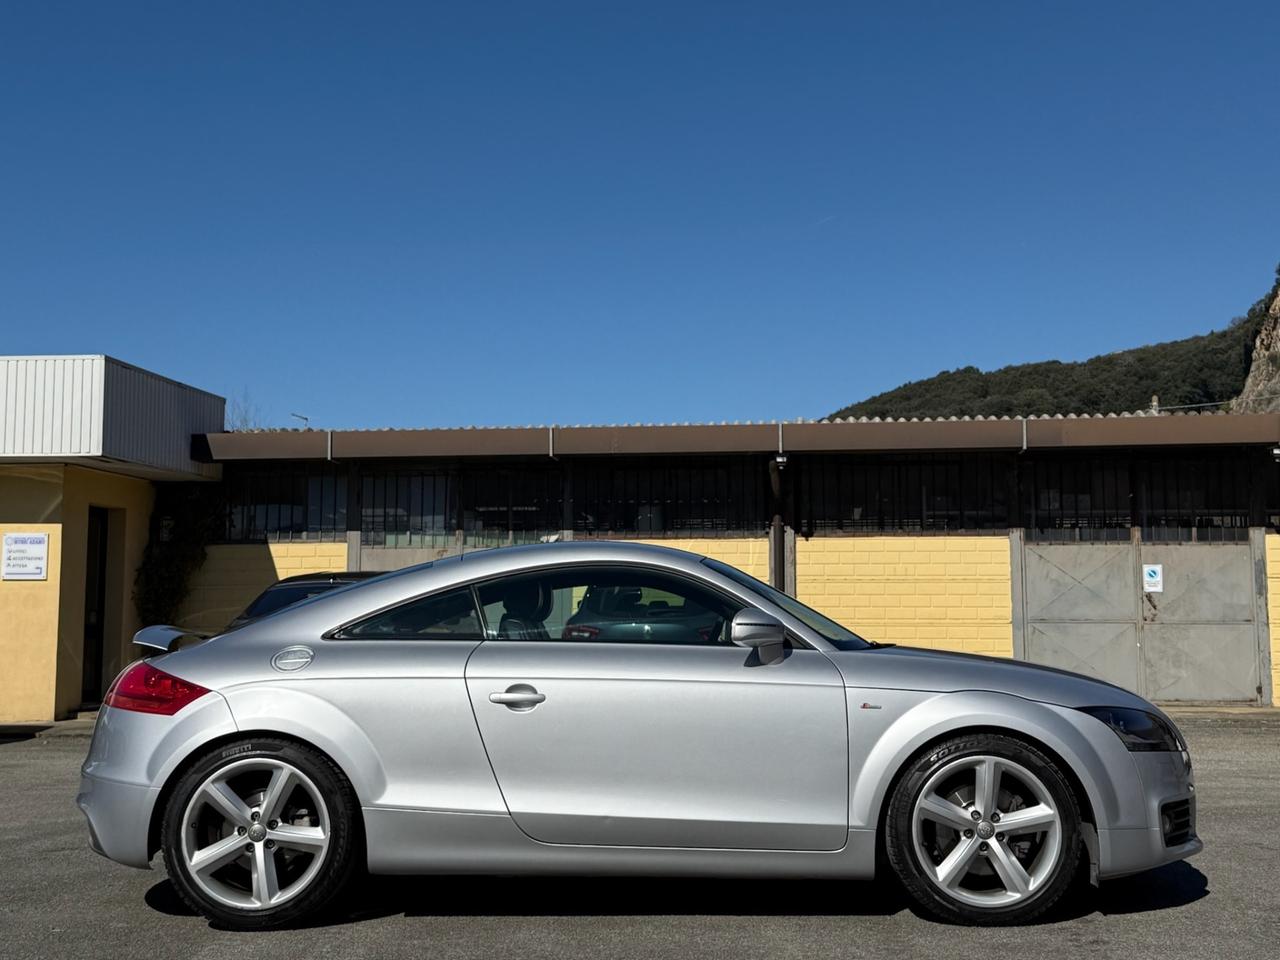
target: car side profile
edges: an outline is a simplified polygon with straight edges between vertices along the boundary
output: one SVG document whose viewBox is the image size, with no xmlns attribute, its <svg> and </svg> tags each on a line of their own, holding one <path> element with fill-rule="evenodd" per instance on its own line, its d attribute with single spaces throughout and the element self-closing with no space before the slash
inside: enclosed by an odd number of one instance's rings
<svg viewBox="0 0 1280 960">
<path fill-rule="evenodd" d="M 1012 661 L 872 644 L 791 597 L 721 562 L 666 548 L 607 542 L 570 542 L 484 551 L 413 567 L 317 595 L 207 641 L 169 652 L 176 628 L 147 628 L 136 639 L 154 652 L 118 676 L 100 712 L 78 795 L 94 849 L 121 863 L 146 868 L 159 850 L 177 891 L 197 910 L 230 928 L 257 929 L 296 923 L 335 902 L 356 870 L 382 874 L 683 875 L 867 879 L 888 871 L 929 914 L 975 925 L 1026 922 L 1053 906 L 1083 870 L 1096 880 L 1143 871 L 1199 852 L 1191 760 L 1175 724 L 1142 697 L 1084 677 Z"/>
</svg>

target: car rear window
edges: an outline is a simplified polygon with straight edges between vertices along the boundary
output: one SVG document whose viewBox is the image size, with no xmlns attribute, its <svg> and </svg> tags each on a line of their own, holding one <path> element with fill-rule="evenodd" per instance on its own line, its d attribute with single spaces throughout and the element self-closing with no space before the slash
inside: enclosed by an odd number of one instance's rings
<svg viewBox="0 0 1280 960">
<path fill-rule="evenodd" d="M 270 588 L 257 598 L 245 612 L 245 616 L 255 618 L 266 616 L 294 603 L 331 590 L 345 584 L 338 582 L 311 582 L 313 583 L 283 584 Z"/>
</svg>

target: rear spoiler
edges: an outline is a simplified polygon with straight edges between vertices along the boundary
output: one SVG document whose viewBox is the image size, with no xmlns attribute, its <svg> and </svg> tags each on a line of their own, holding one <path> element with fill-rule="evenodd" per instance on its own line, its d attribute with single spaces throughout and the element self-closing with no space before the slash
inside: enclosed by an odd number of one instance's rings
<svg viewBox="0 0 1280 960">
<path fill-rule="evenodd" d="M 196 631 L 169 625 L 155 625 L 143 628 L 133 635 L 132 643 L 147 650 L 162 653 L 170 652 L 180 640 L 187 638 L 202 640 L 207 639 L 214 634 Z"/>
</svg>

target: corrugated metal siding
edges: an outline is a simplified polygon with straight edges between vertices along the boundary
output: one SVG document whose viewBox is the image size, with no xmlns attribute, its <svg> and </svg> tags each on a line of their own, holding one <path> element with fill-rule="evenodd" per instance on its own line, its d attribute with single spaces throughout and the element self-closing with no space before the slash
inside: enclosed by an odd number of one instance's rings
<svg viewBox="0 0 1280 960">
<path fill-rule="evenodd" d="M 0 357 L 0 458 L 41 457 L 63 459 L 100 457 L 181 475 L 218 477 L 218 466 L 196 463 L 189 458 L 192 434 L 216 433 L 224 429 L 224 399 L 107 357 L 99 355 Z"/>
<path fill-rule="evenodd" d="M 29 357 L 0 357 L 0 456 L 96 456 L 102 453 L 104 358 L 100 356 L 33 356 Z"/>
<path fill-rule="evenodd" d="M 222 431 L 224 424 L 224 399 L 107 357 L 105 373 L 105 418 L 103 428 L 102 455 L 167 470 L 216 477 L 218 468 L 214 465 L 196 463 L 190 459 L 191 435 Z"/>
</svg>

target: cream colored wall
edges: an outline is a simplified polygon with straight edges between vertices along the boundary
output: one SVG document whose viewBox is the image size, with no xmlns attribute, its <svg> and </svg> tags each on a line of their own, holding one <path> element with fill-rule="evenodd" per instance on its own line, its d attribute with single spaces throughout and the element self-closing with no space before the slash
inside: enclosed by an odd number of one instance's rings
<svg viewBox="0 0 1280 960">
<path fill-rule="evenodd" d="M 1265 544 L 1268 600 L 1267 607 L 1270 635 L 1272 705 L 1280 705 L 1280 535 L 1268 533 L 1265 538 Z"/>
<path fill-rule="evenodd" d="M 0 523 L 61 523 L 63 470 L 61 465 L 0 465 Z"/>
<path fill-rule="evenodd" d="M 62 555 L 62 498 L 63 468 L 59 465 L 0 465 L 0 534 L 42 532 L 49 533 L 48 579 L 44 581 L 0 581 L 0 664 L 0 722 L 48 721 L 54 717 Z"/>
<path fill-rule="evenodd" d="M 1010 542 L 1003 536 L 874 536 L 800 539 L 796 542 L 797 598 L 871 640 L 938 649 L 1012 656 L 1012 604 Z"/>
<path fill-rule="evenodd" d="M 205 563 L 193 578 L 189 595 L 181 609 L 178 625 L 195 630 L 220 631 L 267 586 L 286 577 L 308 573 L 342 571 L 347 567 L 347 543 L 281 543 L 214 545 L 208 548 Z"/>
<path fill-rule="evenodd" d="M 84 609 L 89 507 L 101 507 L 109 510 L 103 673 L 105 685 L 135 656 L 130 639 L 140 627 L 133 599 L 134 579 L 148 539 L 155 487 L 148 480 L 68 465 L 64 470 L 62 514 L 64 559 L 62 565 L 55 712 L 58 717 L 73 713 L 80 704 L 84 637 Z"/>
<path fill-rule="evenodd" d="M 48 579 L 43 581 L 0 581 L 0 661 L 4 666 L 0 673 L 0 722 L 48 721 L 54 717 L 61 558 L 61 524 L 45 522 L 27 524 L 0 522 L 0 534 L 43 532 L 49 533 Z M 5 495 L 6 485 L 0 477 L 0 499 Z"/>
<path fill-rule="evenodd" d="M 78 466 L 0 466 L 0 532 L 50 532 L 49 580 L 43 581 L 0 581 L 0 690 L 0 722 L 47 721 L 73 714 L 80 704 L 83 663 L 85 579 L 89 506 L 109 509 L 103 677 L 106 684 L 132 656 L 128 642 L 139 626 L 132 599 L 134 576 L 147 540 L 153 489 L 148 481 Z"/>
<path fill-rule="evenodd" d="M 653 540 L 635 541 L 683 550 L 713 558 L 729 564 L 765 582 L 769 581 L 769 542 L 766 537 L 754 538 L 718 538 Z"/>
</svg>

